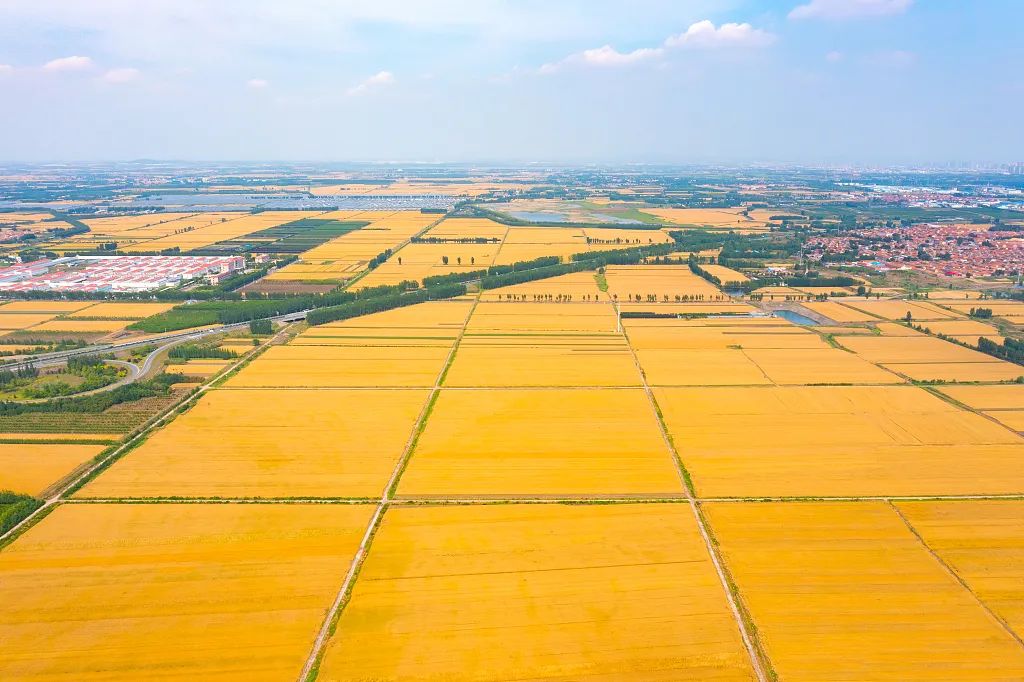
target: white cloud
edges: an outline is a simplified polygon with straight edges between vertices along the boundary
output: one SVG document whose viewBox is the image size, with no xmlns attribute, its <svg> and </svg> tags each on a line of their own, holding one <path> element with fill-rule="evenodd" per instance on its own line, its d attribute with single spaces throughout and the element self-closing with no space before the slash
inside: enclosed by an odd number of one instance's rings
<svg viewBox="0 0 1024 682">
<path fill-rule="evenodd" d="M 709 19 L 692 23 L 686 31 L 678 35 L 669 37 L 665 42 L 666 47 L 685 47 L 702 49 L 725 48 L 731 47 L 746 48 L 766 47 L 774 43 L 777 39 L 775 35 L 761 29 L 756 29 L 748 23 L 726 23 L 717 28 Z"/>
<path fill-rule="evenodd" d="M 913 0 L 811 0 L 806 4 L 797 6 L 788 15 L 790 19 L 803 19 L 814 18 L 840 20 L 852 18 L 888 16 L 905 13 L 913 3 Z"/>
<path fill-rule="evenodd" d="M 833 63 L 841 61 L 843 58 L 843 53 L 838 51 L 832 51 L 826 53 L 825 57 L 826 61 Z"/>
<path fill-rule="evenodd" d="M 63 72 L 82 71 L 92 68 L 94 64 L 91 58 L 83 56 L 70 56 L 66 57 L 54 59 L 44 64 L 42 68 L 47 71 L 58 72 Z"/>
<path fill-rule="evenodd" d="M 609 45 L 605 45 L 599 48 L 588 49 L 571 55 L 560 61 L 542 65 L 539 70 L 543 74 L 553 73 L 567 66 L 577 65 L 597 67 L 621 67 L 645 61 L 659 57 L 665 52 L 662 48 L 641 48 L 628 52 L 620 52 Z"/>
<path fill-rule="evenodd" d="M 380 71 L 347 90 L 347 94 L 351 96 L 356 96 L 364 94 L 372 90 L 392 85 L 396 82 L 394 75 L 388 71 Z"/>
<path fill-rule="evenodd" d="M 141 77 L 141 73 L 138 69 L 130 67 L 109 69 L 103 76 L 103 80 L 109 83 L 116 84 L 120 84 L 132 82 L 137 80 Z"/>
<path fill-rule="evenodd" d="M 749 48 L 766 47 L 774 43 L 777 38 L 774 34 L 753 27 L 748 23 L 726 23 L 717 28 L 709 19 L 692 23 L 685 32 L 668 37 L 660 47 L 640 48 L 627 52 L 621 52 L 608 45 L 575 53 L 557 62 L 548 63 L 540 67 L 540 73 L 545 74 L 553 73 L 567 66 L 618 67 L 654 60 L 665 55 L 669 50 L 680 48 L 694 49 Z"/>
<path fill-rule="evenodd" d="M 246 81 L 246 86 L 251 89 L 264 89 L 269 87 L 269 81 L 262 79 L 258 78 L 254 78 Z"/>
</svg>

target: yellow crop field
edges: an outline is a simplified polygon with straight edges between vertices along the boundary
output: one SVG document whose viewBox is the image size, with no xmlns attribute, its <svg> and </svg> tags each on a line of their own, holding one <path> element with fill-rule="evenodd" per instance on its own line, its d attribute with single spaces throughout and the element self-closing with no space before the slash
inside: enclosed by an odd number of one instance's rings
<svg viewBox="0 0 1024 682">
<path fill-rule="evenodd" d="M 0 491 L 6 490 L 36 496 L 73 472 L 76 468 L 92 459 L 105 449 L 102 445 L 55 444 L 0 444 Z"/>
<path fill-rule="evenodd" d="M 370 346 L 302 345 L 273 346 L 241 371 L 229 379 L 225 385 L 234 388 L 275 387 L 318 388 L 366 386 L 413 387 L 433 386 L 450 352 L 451 341 L 438 341 L 431 345 L 374 345 Z"/>
<path fill-rule="evenodd" d="M 0 330 L 19 330 L 29 328 L 47 321 L 53 319 L 54 313 L 4 313 L 0 310 Z"/>
<path fill-rule="evenodd" d="M 0 314 L 16 313 L 59 314 L 73 312 L 94 305 L 91 301 L 60 301 L 27 300 L 23 301 L 16 301 L 0 304 Z"/>
<path fill-rule="evenodd" d="M 980 291 L 943 289 L 937 289 L 927 292 L 927 296 L 929 300 L 938 300 L 943 302 L 943 305 L 946 305 L 946 301 L 978 300 L 982 295 Z"/>
<path fill-rule="evenodd" d="M 497 256 L 494 261 L 494 265 L 509 265 L 517 262 L 533 260 L 541 257 L 556 256 L 567 261 L 572 255 L 589 251 L 586 243 L 568 242 L 542 243 L 516 242 L 507 241 L 501 245 Z"/>
<path fill-rule="evenodd" d="M 586 251 L 587 242 L 585 233 L 581 228 L 565 226 L 567 227 L 510 227 L 505 238 L 505 245 L 529 244 L 539 245 L 572 244 L 578 246 L 580 252 Z"/>
<path fill-rule="evenodd" d="M 593 272 L 578 272 L 484 291 L 480 296 L 483 301 L 533 300 L 537 297 L 548 298 L 571 297 L 573 301 L 596 300 L 608 300 L 608 295 L 599 290 Z"/>
<path fill-rule="evenodd" d="M 744 283 L 750 281 L 748 277 L 742 273 L 738 271 L 724 266 L 712 264 L 701 266 L 707 273 L 719 279 L 724 285 L 736 283 Z"/>
<path fill-rule="evenodd" d="M 508 680 L 512 679 L 633 680 L 754 680 L 753 672 L 706 549 L 688 506 L 667 504 L 622 504 L 601 506 L 528 505 L 498 506 L 392 507 L 387 513 L 320 668 L 320 680 Z"/>
<path fill-rule="evenodd" d="M 529 302 L 513 303 L 481 302 L 476 307 L 467 325 L 467 330 L 471 332 L 542 332 L 551 333 L 568 332 L 613 333 L 616 329 L 616 317 L 613 307 L 606 303 L 535 303 Z"/>
<path fill-rule="evenodd" d="M 124 232 L 156 224 L 167 223 L 192 216 L 197 214 L 178 212 L 180 213 L 155 213 L 132 216 L 118 216 L 106 218 L 87 218 L 82 221 L 90 227 L 90 234 L 94 233 L 102 235 L 118 235 Z"/>
<path fill-rule="evenodd" d="M 683 386 L 753 385 L 771 383 L 762 370 L 740 349 L 718 349 L 696 348 L 683 351 L 673 348 L 651 348 L 636 350 L 639 362 L 650 385 L 669 386 Z"/>
<path fill-rule="evenodd" d="M 748 358 L 754 363 L 776 384 L 889 384 L 904 383 L 901 378 L 870 363 L 854 354 L 833 348 L 797 349 L 751 348 L 743 350 Z"/>
<path fill-rule="evenodd" d="M 741 348 L 797 348 L 818 349 L 829 347 L 819 335 L 780 319 L 771 320 L 776 324 L 764 324 L 772 318 L 755 318 L 739 320 L 686 320 L 654 319 L 623 319 L 631 344 L 638 349 L 666 348 L 687 349 L 712 348 L 716 349 Z"/>
<path fill-rule="evenodd" d="M 835 302 L 829 301 L 821 302 L 809 301 L 800 303 L 805 308 L 828 318 L 835 322 L 842 323 L 874 321 L 878 319 L 874 316 Z"/>
<path fill-rule="evenodd" d="M 179 364 L 170 364 L 165 367 L 164 371 L 168 373 L 180 373 L 189 376 L 193 376 L 208 377 L 218 373 L 227 366 L 236 361 L 233 360 L 191 359 Z"/>
<path fill-rule="evenodd" d="M 935 334 L 944 334 L 948 336 L 981 336 L 985 335 L 998 336 L 999 334 L 998 330 L 995 326 L 983 323 L 975 320 L 961 319 L 957 320 L 944 320 L 921 323 L 922 326 L 928 329 Z"/>
<path fill-rule="evenodd" d="M 995 317 L 1017 320 L 1024 319 L 1024 303 L 1017 301 L 994 301 L 990 300 L 978 301 L 973 301 L 963 303 L 953 302 L 943 302 L 943 305 L 953 310 L 966 314 L 968 314 L 971 309 L 980 307 L 992 310 Z"/>
<path fill-rule="evenodd" d="M 687 266 L 619 266 L 611 265 L 606 268 L 606 277 L 609 287 L 608 292 L 622 302 L 627 302 L 639 296 L 641 301 L 646 301 L 647 296 L 652 295 L 660 302 L 667 296 L 670 302 L 677 302 L 674 296 L 700 297 L 704 301 L 723 300 L 727 298 L 717 287 L 691 272 Z"/>
<path fill-rule="evenodd" d="M 1019 466 L 1022 438 L 981 416 L 960 409 L 922 389 L 910 386 L 782 386 L 757 388 L 656 388 L 655 394 L 670 432 L 701 497 L 1009 494 L 1024 491 L 1024 468 Z"/>
<path fill-rule="evenodd" d="M 958 316 L 935 305 L 924 301 L 908 301 L 877 299 L 853 300 L 845 301 L 841 304 L 887 320 L 903 320 L 909 311 L 914 321 L 957 319 Z"/>
<path fill-rule="evenodd" d="M 883 364 L 914 363 L 991 363 L 994 357 L 937 338 L 919 335 L 911 337 L 849 337 L 840 339 L 839 343 L 869 361 Z"/>
<path fill-rule="evenodd" d="M 257 214 L 244 213 L 223 215 L 207 214 L 185 220 L 193 224 L 178 229 L 177 233 L 165 234 L 145 241 L 123 246 L 122 250 L 129 253 L 139 251 L 158 251 L 170 248 L 178 248 L 183 252 L 204 247 L 218 242 L 237 238 L 251 233 L 303 219 L 321 215 L 323 211 L 265 211 Z M 133 237 L 139 236 L 142 231 L 151 228 L 142 228 L 128 234 Z M 161 227 L 175 226 L 176 222 Z"/>
<path fill-rule="evenodd" d="M 319 337 L 361 335 L 369 339 L 397 336 L 429 336 L 441 338 L 455 338 L 465 322 L 473 303 L 465 301 L 436 301 L 426 302 L 309 328 L 297 338 L 308 339 Z"/>
<path fill-rule="evenodd" d="M 277 680 L 297 678 L 323 619 L 353 558 L 373 509 L 366 505 L 152 504 L 63 504 L 0 554 L 0 678 L 7 680 L 72 680 L 91 682 L 118 680 Z"/>
<path fill-rule="evenodd" d="M 469 218 L 447 218 L 424 235 L 426 238 L 445 239 L 464 239 L 477 238 L 502 239 L 508 230 L 507 226 L 489 219 Z"/>
<path fill-rule="evenodd" d="M 388 249 L 397 249 L 400 245 L 437 220 L 436 216 L 415 211 L 394 212 L 388 211 L 338 211 L 319 215 L 320 219 L 354 220 L 367 221 L 368 225 L 331 240 L 303 253 L 299 260 L 269 275 L 266 279 L 273 281 L 343 281 L 363 270 L 369 261 Z"/>
<path fill-rule="evenodd" d="M 740 229 L 759 230 L 766 229 L 764 221 L 749 218 L 741 214 L 743 209 L 735 208 L 701 209 L 659 208 L 644 208 L 642 211 L 660 218 L 671 224 L 682 225 L 695 225 L 723 229 Z"/>
<path fill-rule="evenodd" d="M 937 390 L 958 401 L 972 408 L 980 410 L 1012 409 L 1024 410 L 1024 386 L 1011 384 L 1007 385 L 977 386 L 973 385 L 953 386 L 939 386 Z"/>
<path fill-rule="evenodd" d="M 643 494 L 682 495 L 682 485 L 648 399 L 641 389 L 577 389 L 442 390 L 398 487 L 399 496 L 434 496 L 438 497 L 596 495 L 627 496 Z"/>
<path fill-rule="evenodd" d="M 641 384 L 640 375 L 629 347 L 621 336 L 574 336 L 568 337 L 546 336 L 488 336 L 477 337 L 469 336 L 464 338 L 446 375 L 445 385 L 457 387 L 491 387 L 572 386 L 637 386 Z"/>
<path fill-rule="evenodd" d="M 953 576 L 948 574 L 887 504 L 881 502 L 797 503 L 712 503 L 704 506 L 729 568 L 780 679 L 814 682 L 829 680 L 1008 680 L 1024 677 L 1024 650 Z"/>
<path fill-rule="evenodd" d="M 163 312 L 173 307 L 173 303 L 98 303 L 73 313 L 67 317 L 72 319 L 81 317 L 100 318 L 108 318 L 128 320 L 137 320 Z"/>
<path fill-rule="evenodd" d="M 65 318 L 51 320 L 33 327 L 33 331 L 91 333 L 100 332 L 112 332 L 119 331 L 129 324 L 131 320 L 85 320 Z"/>
<path fill-rule="evenodd" d="M 155 497 L 178 496 L 215 497 L 379 497 L 411 434 L 415 422 L 427 400 L 427 390 L 333 390 L 299 389 L 284 391 L 226 389 L 208 392 L 197 405 L 157 432 L 80 491 L 81 497 Z"/>
<path fill-rule="evenodd" d="M 972 500 L 956 501 L 900 502 L 897 507 L 926 543 L 962 579 L 981 601 L 1007 622 L 1018 636 L 1024 635 L 1024 502 L 1017 500 Z"/>
<path fill-rule="evenodd" d="M 1015 381 L 1024 374 L 1024 368 L 1016 364 L 998 360 L 988 362 L 928 363 L 899 364 L 895 363 L 886 364 L 885 367 L 919 381 L 980 382 L 1005 381 Z"/>
<path fill-rule="evenodd" d="M 498 244 L 485 244 L 417 243 L 407 245 L 396 252 L 385 262 L 365 276 L 355 285 L 356 289 L 385 285 L 393 285 L 405 280 L 422 281 L 425 277 L 443 275 L 458 272 L 470 272 L 485 269 L 493 263 L 498 251 Z"/>
</svg>

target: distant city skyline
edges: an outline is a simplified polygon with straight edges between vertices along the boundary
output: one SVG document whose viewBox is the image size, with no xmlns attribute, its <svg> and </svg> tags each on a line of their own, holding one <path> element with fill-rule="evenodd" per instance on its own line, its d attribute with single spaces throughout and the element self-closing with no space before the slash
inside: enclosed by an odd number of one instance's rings
<svg viewBox="0 0 1024 682">
<path fill-rule="evenodd" d="M 1024 4 L 1007 0 L 967 3 L 950 0 L 636 0 L 487 1 L 306 0 L 284 3 L 265 0 L 206 2 L 183 0 L 61 2 L 57 0 L 6 0 L 0 7 L 0 160 L 25 162 L 139 159 L 321 161 L 644 163 L 789 163 L 815 165 L 1006 165 L 1024 163 L 1024 139 L 1018 124 L 1024 103 L 1024 50 L 1019 39 Z"/>
</svg>

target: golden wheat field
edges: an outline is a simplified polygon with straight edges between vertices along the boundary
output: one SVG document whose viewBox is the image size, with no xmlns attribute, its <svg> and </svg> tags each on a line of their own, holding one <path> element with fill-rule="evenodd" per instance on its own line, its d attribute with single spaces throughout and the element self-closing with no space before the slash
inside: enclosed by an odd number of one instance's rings
<svg viewBox="0 0 1024 682">
<path fill-rule="evenodd" d="M 896 506 L 927 545 L 967 584 L 968 588 L 1019 636 L 1024 635 L 1024 500 L 962 500 L 958 501 L 931 501 L 899 502 Z"/>
<path fill-rule="evenodd" d="M 621 335 L 593 336 L 489 336 L 468 336 L 463 339 L 445 379 L 445 386 L 473 387 L 600 386 L 640 386 L 641 380 L 631 350 Z"/>
<path fill-rule="evenodd" d="M 37 496 L 103 451 L 103 445 L 0 443 L 0 491 L 7 490 L 18 493 Z"/>
<path fill-rule="evenodd" d="M 730 571 L 779 679 L 815 682 L 827 680 L 1009 680 L 1024 677 L 1024 650 L 955 578 L 946 572 L 891 508 L 883 502 L 710 503 L 703 506 Z"/>
<path fill-rule="evenodd" d="M 373 509 L 366 505 L 152 504 L 63 505 L 0 553 L 0 678 L 7 680 L 265 680 L 297 679 L 323 618 L 354 555 Z"/>
<path fill-rule="evenodd" d="M 25 301 L 13 301 L 0 304 L 0 314 L 21 313 L 49 314 L 54 315 L 74 312 L 95 304 L 88 301 L 57 301 L 27 300 Z"/>
<path fill-rule="evenodd" d="M 741 284 L 749 281 L 748 277 L 742 273 L 734 269 L 719 265 L 712 264 L 701 266 L 704 270 L 721 281 L 723 285 L 734 284 Z"/>
<path fill-rule="evenodd" d="M 79 492 L 78 497 L 379 497 L 411 435 L 413 426 L 424 406 L 429 392 L 421 390 L 223 390 L 209 391 L 198 404 L 152 436 Z"/>
<path fill-rule="evenodd" d="M 573 389 L 441 390 L 399 485 L 398 495 L 407 497 L 580 496 L 682 495 L 682 485 L 645 393 L 639 389 Z"/>
<path fill-rule="evenodd" d="M 1015 494 L 1024 491 L 1024 470 L 1019 465 L 1022 437 L 983 417 L 958 408 L 920 388 L 909 386 L 779 386 L 775 387 L 657 388 L 654 394 L 700 497 L 930 495 Z"/>
<path fill-rule="evenodd" d="M 480 302 L 476 307 L 467 325 L 467 331 L 474 333 L 536 333 L 559 334 L 569 332 L 598 333 L 616 333 L 617 320 L 614 308 L 608 303 L 588 303 Z"/>
<path fill-rule="evenodd" d="M 909 312 L 914 321 L 921 321 L 955 319 L 957 315 L 941 308 L 937 305 L 922 301 L 907 301 L 880 299 L 853 299 L 841 302 L 843 305 L 883 319 L 894 320 L 903 320 Z"/>
<path fill-rule="evenodd" d="M 876 321 L 878 318 L 874 316 L 842 304 L 832 301 L 809 301 L 805 302 L 801 302 L 801 306 L 826 317 L 835 322 L 841 323 L 862 322 Z"/>
<path fill-rule="evenodd" d="M 68 318 L 108 318 L 122 320 L 137 320 L 166 311 L 175 305 L 170 303 L 130 303 L 113 302 L 109 303 L 98 303 L 79 310 L 69 315 Z"/>
<path fill-rule="evenodd" d="M 414 345 L 390 345 L 383 341 L 359 346 L 317 345 L 288 345 L 271 347 L 243 370 L 229 379 L 226 385 L 232 388 L 322 388 L 386 386 L 391 387 L 426 387 L 434 385 L 450 352 L 452 340 L 438 340 Z"/>
<path fill-rule="evenodd" d="M 14 312 L 4 313 L 0 310 L 0 330 L 20 330 L 29 328 L 46 322 L 54 318 L 56 314 L 50 313 L 24 313 Z"/>
<path fill-rule="evenodd" d="M 753 680 L 753 670 L 688 504 L 629 504 L 604 506 L 523 505 L 392 508 L 386 514 L 352 596 L 329 643 L 319 680 L 490 680 L 529 679 L 624 680 Z"/>
<path fill-rule="evenodd" d="M 653 296 L 656 301 L 677 302 L 676 296 L 692 298 L 709 301 L 716 300 L 723 300 L 727 298 L 719 289 L 709 282 L 691 272 L 688 266 L 637 266 L 611 265 L 606 268 L 606 277 L 608 284 L 608 292 L 620 302 L 647 301 L 648 296 Z"/>
</svg>

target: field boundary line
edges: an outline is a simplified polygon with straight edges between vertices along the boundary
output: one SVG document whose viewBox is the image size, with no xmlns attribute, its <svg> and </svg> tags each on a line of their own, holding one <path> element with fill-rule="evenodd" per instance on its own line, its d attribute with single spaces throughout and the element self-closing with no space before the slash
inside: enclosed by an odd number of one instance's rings
<svg viewBox="0 0 1024 682">
<path fill-rule="evenodd" d="M 748 631 L 749 616 L 738 595 L 738 589 L 734 591 L 734 584 L 724 564 L 698 505 L 692 481 L 665 423 L 663 415 L 624 327 L 619 330 L 628 346 L 662 437 L 672 459 L 685 493 L 698 530 L 702 538 L 747 653 L 754 673 L 759 682 L 767 682 L 769 678 L 764 668 L 770 668 L 770 661 L 760 645 Z M 618 303 L 613 300 L 612 304 L 618 318 L 620 314 Z"/>
<path fill-rule="evenodd" d="M 356 579 L 372 545 L 372 541 L 387 509 L 390 505 L 399 480 L 406 467 L 441 390 L 441 384 L 455 356 L 457 348 L 465 334 L 466 328 L 480 297 L 478 293 L 464 319 L 462 327 L 451 348 L 444 364 L 436 376 L 434 385 L 412 428 L 408 439 L 377 504 L 376 510 L 370 521 L 348 571 L 331 606 L 327 612 L 298 678 L 298 682 L 311 682 L 317 678 L 322 660 L 326 653 L 327 644 L 334 631 L 354 587 Z"/>
<path fill-rule="evenodd" d="M 929 545 L 897 506 L 891 501 L 886 501 L 890 507 L 929 554 L 937 561 L 944 571 L 956 580 L 992 618 L 997 621 L 1000 626 L 1024 649 L 1024 639 L 1014 631 L 1012 627 L 986 603 L 981 599 L 964 579 L 940 556 Z"/>
<path fill-rule="evenodd" d="M 224 368 L 201 387 L 183 396 L 155 415 L 133 435 L 102 457 L 81 470 L 77 476 L 66 479 L 64 484 L 54 489 L 40 507 L 13 526 L 0 536 L 0 547 L 6 546 L 6 540 L 20 534 L 19 529 L 33 525 L 37 516 L 48 514 L 52 507 L 65 501 L 63 496 L 78 489 L 81 485 L 142 443 L 150 433 L 171 419 L 182 408 L 198 400 L 206 391 L 210 390 L 215 380 L 259 354 L 292 325 L 287 324 L 264 344 L 252 349 L 238 358 L 235 363 Z"/>
</svg>

